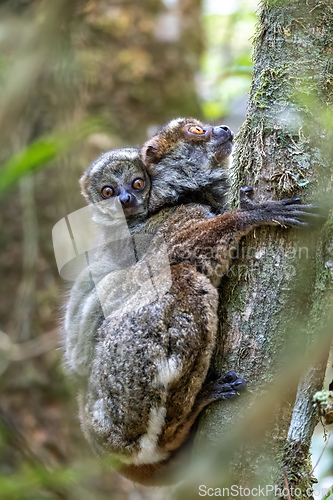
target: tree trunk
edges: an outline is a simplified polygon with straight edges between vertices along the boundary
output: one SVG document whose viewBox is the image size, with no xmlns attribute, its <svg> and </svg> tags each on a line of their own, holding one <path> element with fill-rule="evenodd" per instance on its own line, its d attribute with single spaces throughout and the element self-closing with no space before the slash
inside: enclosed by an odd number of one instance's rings
<svg viewBox="0 0 333 500">
<path fill-rule="evenodd" d="M 333 259 L 328 250 L 330 242 L 332 248 L 332 220 L 321 230 L 260 229 L 247 238 L 235 252 L 235 264 L 221 288 L 220 331 L 214 365 L 224 371 L 233 369 L 248 381 L 249 395 L 231 403 L 219 402 L 210 406 L 201 420 L 195 448 L 201 452 L 218 442 L 221 446 L 211 454 L 210 465 L 203 468 L 199 484 L 216 486 L 230 484 L 249 487 L 276 485 L 286 491 L 270 490 L 273 498 L 311 498 L 311 466 L 309 450 L 312 435 L 317 418 L 312 402 L 313 393 L 321 389 L 327 361 L 330 333 L 325 312 L 329 309 L 329 289 L 332 285 Z M 240 186 L 253 186 L 255 201 L 298 195 L 302 189 L 308 200 L 321 201 L 323 191 L 331 191 L 332 125 L 332 116 L 328 111 L 333 99 L 333 11 L 330 0 L 317 1 L 313 0 L 266 0 L 261 3 L 254 53 L 254 72 L 246 120 L 238 136 L 233 167 L 232 202 L 236 204 Z M 220 474 L 230 457 L 234 465 L 232 477 Z M 218 457 L 219 468 L 212 465 Z"/>
</svg>

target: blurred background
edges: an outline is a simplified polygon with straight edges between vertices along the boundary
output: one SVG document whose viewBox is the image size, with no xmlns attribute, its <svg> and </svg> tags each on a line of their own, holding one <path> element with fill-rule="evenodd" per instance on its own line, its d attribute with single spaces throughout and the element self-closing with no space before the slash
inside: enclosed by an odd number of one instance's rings
<svg viewBox="0 0 333 500">
<path fill-rule="evenodd" d="M 253 0 L 141 0 L 52 0 L 0 0 L 0 223 L 0 373 L 1 393 L 0 416 L 0 498 L 25 500 L 62 498 L 67 499 L 114 499 L 169 498 L 171 492 L 142 489 L 102 467 L 83 440 L 78 421 L 75 392 L 63 373 L 60 330 L 63 304 L 70 285 L 59 278 L 54 258 L 51 235 L 52 228 L 62 217 L 86 205 L 79 191 L 78 180 L 82 172 L 100 153 L 116 147 L 141 144 L 161 124 L 176 116 L 194 116 L 212 124 L 227 123 L 236 133 L 245 118 L 247 95 L 251 82 L 251 37 L 254 33 L 257 2 Z M 328 445 L 321 463 L 325 481 L 332 483 L 332 449 Z M 323 432 L 319 429 L 314 448 L 316 462 L 323 448 Z"/>
</svg>

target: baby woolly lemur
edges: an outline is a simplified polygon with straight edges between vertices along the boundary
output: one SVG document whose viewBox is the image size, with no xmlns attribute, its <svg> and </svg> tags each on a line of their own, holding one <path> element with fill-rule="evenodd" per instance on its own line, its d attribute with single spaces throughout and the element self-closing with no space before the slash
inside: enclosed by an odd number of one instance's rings
<svg viewBox="0 0 333 500">
<path fill-rule="evenodd" d="M 108 293 L 105 284 L 109 284 L 110 296 L 119 289 L 119 283 L 124 277 L 118 270 L 134 264 L 128 239 L 130 234 L 127 225 L 134 230 L 139 223 L 148 218 L 148 200 L 150 188 L 150 181 L 139 155 L 138 150 L 133 148 L 125 148 L 121 150 L 111 151 L 100 156 L 86 171 L 80 181 L 83 193 L 89 203 L 93 204 L 93 218 L 101 229 L 100 241 L 98 241 L 96 253 L 90 259 L 90 265 L 78 277 L 72 288 L 66 308 L 65 324 L 67 368 L 77 377 L 86 377 L 90 370 L 97 331 L 105 319 L 105 312 L 101 307 L 106 304 L 103 296 Z M 110 272 L 112 272 L 112 279 L 106 279 Z M 116 198 L 112 194 L 111 189 L 115 189 Z M 117 298 L 121 301 L 122 295 L 118 293 Z M 126 223 L 123 214 L 127 214 Z M 127 197 L 132 198 L 129 204 Z M 113 303 L 114 309 L 117 304 Z"/>
<path fill-rule="evenodd" d="M 121 474 L 144 484 L 157 484 L 163 480 L 163 474 L 187 438 L 192 425 L 202 408 L 214 400 L 233 397 L 244 384 L 233 372 L 214 381 L 205 382 L 216 336 L 218 295 L 216 289 L 231 263 L 229 248 L 235 246 L 242 236 L 260 225 L 302 226 L 313 217 L 310 206 L 302 206 L 297 199 L 254 204 L 244 199 L 240 210 L 215 215 L 223 206 L 227 183 L 224 167 L 232 146 L 232 134 L 227 127 L 212 127 L 192 119 L 172 120 L 142 147 L 142 164 L 137 150 L 129 149 L 106 153 L 87 170 L 81 180 L 82 191 L 89 203 L 117 198 L 126 207 L 131 235 L 151 235 L 150 243 L 142 252 L 143 257 L 128 270 L 129 277 L 158 254 L 161 242 L 165 241 L 170 264 L 172 283 L 165 293 L 144 305 L 140 304 L 140 287 L 136 284 L 129 298 L 130 308 L 113 298 L 113 284 L 119 283 L 114 257 L 108 258 L 108 248 L 103 249 L 103 262 L 96 262 L 98 277 L 102 266 L 105 273 L 97 282 L 96 290 L 91 280 L 79 278 L 73 288 L 66 313 L 66 355 L 69 367 L 75 375 L 84 376 L 80 393 L 80 418 L 85 435 L 99 454 L 112 456 L 119 461 Z M 114 223 L 107 204 L 94 204 L 95 219 L 108 230 Z M 104 319 L 99 300 L 102 292 L 109 301 L 108 310 L 111 314 Z M 151 183 L 150 190 L 144 167 L 148 171 Z"/>
</svg>

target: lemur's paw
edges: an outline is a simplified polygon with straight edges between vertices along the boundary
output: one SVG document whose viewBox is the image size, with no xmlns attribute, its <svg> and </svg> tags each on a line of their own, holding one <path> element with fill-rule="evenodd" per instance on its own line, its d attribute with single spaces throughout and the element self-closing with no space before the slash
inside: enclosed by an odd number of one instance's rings
<svg viewBox="0 0 333 500">
<path fill-rule="evenodd" d="M 240 207 L 241 209 L 245 209 L 253 203 L 252 200 L 254 189 L 251 187 L 242 187 L 241 189 L 240 187 L 240 192 L 239 197 L 240 195 Z"/>
<path fill-rule="evenodd" d="M 248 214 L 259 225 L 275 225 L 285 227 L 301 227 L 318 226 L 324 223 L 327 218 L 323 213 L 323 208 L 314 204 L 302 204 L 300 197 L 294 197 L 289 199 L 277 200 L 271 200 L 261 203 L 255 203 L 248 196 L 253 193 L 253 188 L 244 187 L 240 191 L 240 208 L 243 212 Z"/>
<path fill-rule="evenodd" d="M 302 204 L 299 197 L 294 197 L 294 198 L 275 201 L 270 201 L 262 204 L 262 209 L 271 214 L 272 217 L 272 221 L 279 225 L 290 227 L 315 226 L 320 225 L 325 221 L 326 217 L 321 213 L 321 209 L 319 206 L 312 204 Z"/>
</svg>

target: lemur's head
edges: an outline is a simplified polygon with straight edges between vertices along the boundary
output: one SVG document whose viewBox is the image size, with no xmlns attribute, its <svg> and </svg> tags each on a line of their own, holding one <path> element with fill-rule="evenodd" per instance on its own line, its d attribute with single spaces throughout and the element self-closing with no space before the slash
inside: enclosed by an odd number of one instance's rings
<svg viewBox="0 0 333 500">
<path fill-rule="evenodd" d="M 150 188 L 150 179 L 142 162 L 137 148 L 124 148 L 107 152 L 101 155 L 98 159 L 93 162 L 83 174 L 80 180 L 81 191 L 89 204 L 95 204 L 94 211 L 99 213 L 99 221 L 103 222 L 101 218 L 104 218 L 104 222 L 108 223 L 109 219 L 114 219 L 123 215 L 127 218 L 142 217 L 148 213 L 148 200 Z"/>
<path fill-rule="evenodd" d="M 146 142 L 141 150 L 141 156 L 152 181 L 150 203 L 150 212 L 162 206 L 161 199 L 165 203 L 173 204 L 180 202 L 197 201 L 217 206 L 225 204 L 225 194 L 227 186 L 227 170 L 228 160 L 232 150 L 234 136 L 230 128 L 224 125 L 216 126 L 205 124 L 193 118 L 179 118 L 169 122 L 159 130 L 151 139 Z"/>
</svg>

